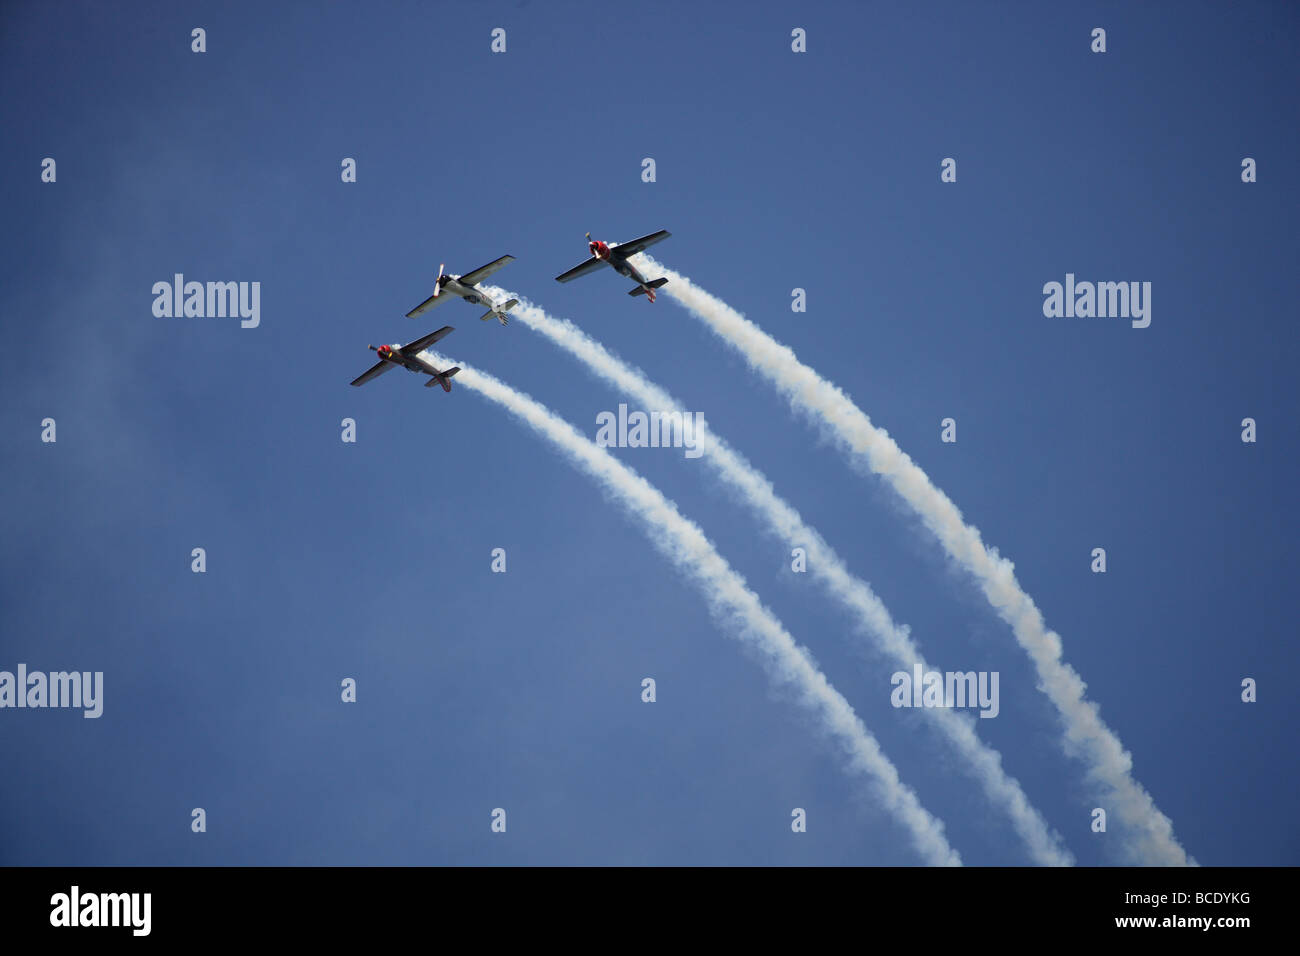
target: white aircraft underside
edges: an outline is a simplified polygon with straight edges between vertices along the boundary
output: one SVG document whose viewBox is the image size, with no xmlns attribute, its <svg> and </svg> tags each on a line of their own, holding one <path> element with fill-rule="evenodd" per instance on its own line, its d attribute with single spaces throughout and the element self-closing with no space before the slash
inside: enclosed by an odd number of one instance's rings
<svg viewBox="0 0 1300 956">
<path fill-rule="evenodd" d="M 442 302 L 457 296 L 472 304 L 486 304 L 489 308 L 480 318 L 484 320 L 496 317 L 504 327 L 507 323 L 509 310 L 519 303 L 517 299 L 511 299 L 499 305 L 494 302 L 480 290 L 476 288 L 477 284 L 514 260 L 514 256 L 506 255 L 462 276 L 444 273 L 441 265 L 433 294 L 407 314 L 408 319 L 418 316 Z"/>
</svg>

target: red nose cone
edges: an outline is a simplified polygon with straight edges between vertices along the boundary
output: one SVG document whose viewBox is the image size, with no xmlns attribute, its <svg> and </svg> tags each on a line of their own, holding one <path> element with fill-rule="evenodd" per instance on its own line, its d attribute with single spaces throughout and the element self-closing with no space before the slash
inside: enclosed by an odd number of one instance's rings
<svg viewBox="0 0 1300 956">
<path fill-rule="evenodd" d="M 381 357 L 386 357 L 391 351 L 388 345 L 382 345 L 378 348 L 378 352 Z"/>
</svg>

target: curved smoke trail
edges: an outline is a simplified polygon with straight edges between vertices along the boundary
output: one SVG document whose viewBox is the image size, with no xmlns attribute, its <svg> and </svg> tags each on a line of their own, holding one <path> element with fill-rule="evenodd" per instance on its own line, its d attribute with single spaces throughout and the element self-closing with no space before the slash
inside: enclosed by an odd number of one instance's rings
<svg viewBox="0 0 1300 956">
<path fill-rule="evenodd" d="M 843 391 L 798 359 L 793 350 L 772 338 L 725 303 L 642 253 L 644 265 L 670 278 L 664 290 L 742 355 L 750 366 L 787 397 L 794 409 L 812 418 L 856 460 L 887 481 L 916 512 L 954 560 L 976 578 L 990 604 L 1011 627 L 1018 642 L 1034 663 L 1041 688 L 1065 721 L 1065 750 L 1084 759 L 1089 779 L 1103 787 L 1118 819 L 1134 833 L 1130 851 L 1138 861 L 1151 865 L 1194 865 L 1175 837 L 1170 819 L 1158 810 L 1151 796 L 1132 776 L 1132 758 L 1113 731 L 1101 719 L 1097 705 L 1085 698 L 1086 684 L 1071 666 L 1063 661 L 1061 636 L 1047 628 L 1042 614 L 1014 576 L 1014 564 L 983 542 L 979 530 L 965 523 L 960 511 L 883 429 L 877 428 Z"/>
<path fill-rule="evenodd" d="M 537 401 L 492 377 L 430 351 L 426 353 L 440 367 L 456 364 L 462 369 L 455 382 L 499 404 L 562 451 L 570 461 L 598 481 L 618 503 L 639 519 L 653 545 L 692 580 L 701 586 L 713 616 L 760 649 L 772 680 L 795 688 L 800 702 L 817 716 L 823 728 L 843 746 L 851 766 L 871 777 L 877 799 L 909 832 L 914 849 L 931 865 L 961 865 L 960 857 L 945 838 L 943 824 L 921 806 L 913 790 L 901 782 L 897 770 L 847 701 L 831 685 L 809 656 L 718 552 L 696 524 L 683 516 L 654 486 Z"/>
<path fill-rule="evenodd" d="M 702 460 L 725 482 L 735 489 L 778 540 L 807 544 L 809 574 L 835 599 L 847 607 L 882 652 L 908 673 L 920 662 L 923 672 L 930 669 L 906 627 L 895 623 L 886 607 L 866 582 L 852 575 L 840 557 L 815 529 L 806 524 L 796 509 L 777 495 L 770 481 L 740 454 L 707 428 L 697 438 Z M 921 713 L 929 717 L 971 767 L 990 801 L 1005 810 L 1037 864 L 1069 867 L 1075 861 L 1026 796 L 1018 781 L 1006 774 L 999 754 L 981 741 L 975 731 L 975 721 L 948 708 L 924 708 Z M 482 287 L 495 300 L 520 298 L 512 316 L 584 363 L 593 373 L 642 403 L 643 408 L 667 411 L 685 407 L 638 370 L 621 361 L 570 321 L 554 318 L 526 299 L 496 286 Z"/>
</svg>

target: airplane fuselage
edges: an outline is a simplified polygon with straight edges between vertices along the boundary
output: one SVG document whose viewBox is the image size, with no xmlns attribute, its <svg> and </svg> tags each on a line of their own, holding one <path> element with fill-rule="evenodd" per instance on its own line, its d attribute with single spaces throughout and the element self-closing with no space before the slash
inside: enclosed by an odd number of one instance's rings
<svg viewBox="0 0 1300 956">
<path fill-rule="evenodd" d="M 419 355 L 407 355 L 402 353 L 399 346 L 381 346 L 377 351 L 380 358 L 389 363 L 400 366 L 410 371 L 435 376 L 439 375 L 441 371 Z"/>
<path fill-rule="evenodd" d="M 594 241 L 588 244 L 594 256 L 601 259 L 621 274 L 639 284 L 645 286 L 647 281 L 643 275 L 628 261 L 628 257 L 621 255 L 618 251 L 618 246 Z"/>
<path fill-rule="evenodd" d="M 504 324 L 505 311 L 483 293 L 475 285 L 467 285 L 459 281 L 459 276 L 451 275 L 445 275 L 441 283 L 442 295 L 449 293 L 460 297 L 472 305 L 483 304 L 497 316 Z"/>
<path fill-rule="evenodd" d="M 443 294 L 449 292 L 462 298 L 471 304 L 477 304 L 484 300 L 475 286 L 465 285 L 459 281 L 459 276 L 444 276 Z"/>
<path fill-rule="evenodd" d="M 611 257 L 615 260 L 611 263 L 616 270 L 626 277 L 641 285 L 646 287 L 647 281 L 641 273 L 625 259 L 616 257 Z"/>
</svg>

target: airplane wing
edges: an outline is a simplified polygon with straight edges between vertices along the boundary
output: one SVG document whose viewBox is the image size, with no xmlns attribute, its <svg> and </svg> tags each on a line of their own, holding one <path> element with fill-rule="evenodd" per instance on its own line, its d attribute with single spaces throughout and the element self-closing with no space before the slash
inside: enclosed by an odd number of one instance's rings
<svg viewBox="0 0 1300 956">
<path fill-rule="evenodd" d="M 513 255 L 505 255 L 459 278 L 459 282 L 463 285 L 470 286 L 477 284 L 514 260 Z"/>
<path fill-rule="evenodd" d="M 365 372 L 350 383 L 353 386 L 360 386 L 397 366 L 389 362 L 381 360 Z"/>
<path fill-rule="evenodd" d="M 412 355 L 424 350 L 454 330 L 452 326 L 445 326 L 440 329 L 422 337 L 402 347 L 401 351 L 405 355 Z"/>
<path fill-rule="evenodd" d="M 670 237 L 671 233 L 665 230 L 657 232 L 614 247 L 613 251 L 623 256 L 629 256 L 640 252 L 652 245 Z"/>
<path fill-rule="evenodd" d="M 426 311 L 435 306 L 448 299 L 456 298 L 455 294 L 449 294 L 444 291 L 429 297 L 422 303 L 406 314 L 406 317 L 412 318 L 422 314 Z"/>
<path fill-rule="evenodd" d="M 595 270 L 604 264 L 604 260 L 593 256 L 579 265 L 556 277 L 556 280 L 563 283 L 587 274 Z"/>
</svg>

